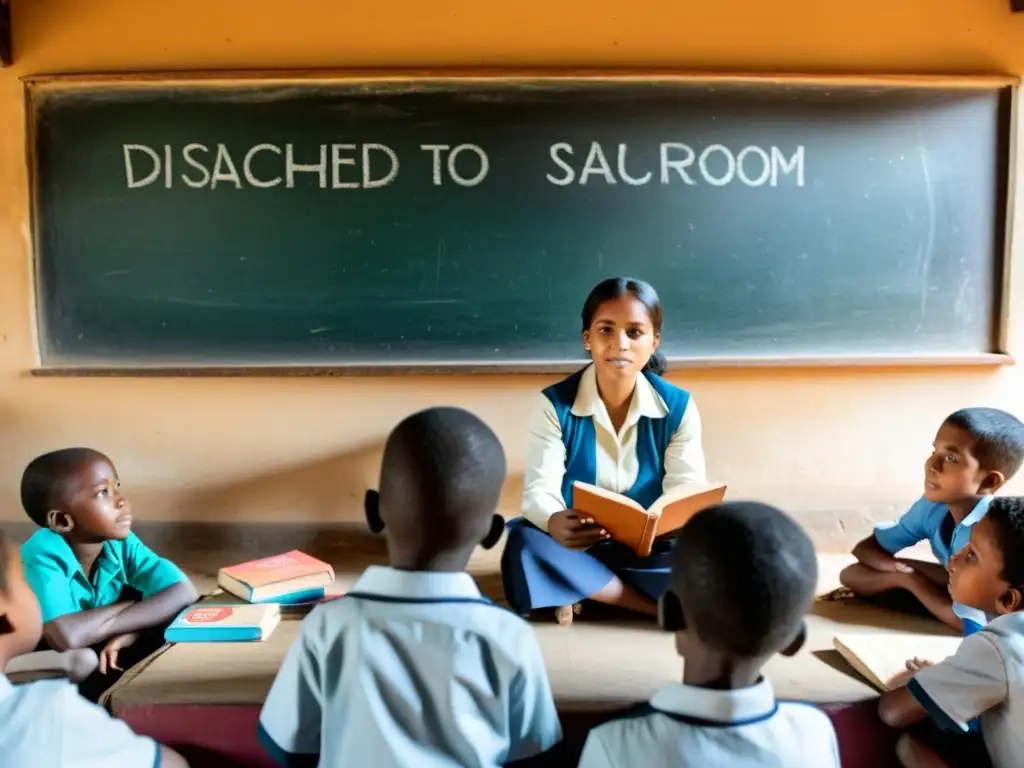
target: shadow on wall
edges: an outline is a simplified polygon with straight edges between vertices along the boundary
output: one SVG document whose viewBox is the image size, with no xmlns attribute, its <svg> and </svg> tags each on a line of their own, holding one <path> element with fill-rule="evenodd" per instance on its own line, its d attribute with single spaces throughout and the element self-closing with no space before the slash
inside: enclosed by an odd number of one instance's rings
<svg viewBox="0 0 1024 768">
<path fill-rule="evenodd" d="M 213 520 L 226 524 L 253 523 L 323 522 L 328 524 L 359 523 L 363 520 L 363 496 L 366 488 L 376 487 L 383 444 L 373 442 L 336 456 L 203 488 L 185 499 L 176 511 L 182 519 Z"/>
<path fill-rule="evenodd" d="M 309 463 L 205 488 L 193 494 L 176 507 L 174 516 L 184 520 L 213 521 L 227 525 L 244 523 L 281 524 L 348 524 L 361 526 L 364 522 L 363 501 L 366 489 L 378 489 L 381 456 L 384 445 L 374 443 L 340 455 Z M 515 474 L 506 479 L 499 508 L 500 512 L 507 517 L 518 516 L 523 486 L 522 474 Z"/>
</svg>

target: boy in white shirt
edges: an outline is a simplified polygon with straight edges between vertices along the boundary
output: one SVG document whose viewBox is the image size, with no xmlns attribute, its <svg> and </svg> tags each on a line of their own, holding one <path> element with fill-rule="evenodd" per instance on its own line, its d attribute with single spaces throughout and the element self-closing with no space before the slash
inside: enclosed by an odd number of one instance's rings
<svg viewBox="0 0 1024 768">
<path fill-rule="evenodd" d="M 685 659 L 683 683 L 665 684 L 648 703 L 594 729 L 587 739 L 580 762 L 580 768 L 651 768 L 724 766 L 731 768 L 810 766 L 814 768 L 840 768 L 836 732 L 826 714 L 809 705 L 777 702 L 771 684 L 760 674 L 763 666 L 774 653 L 795 654 L 805 640 L 804 616 L 813 602 L 818 569 L 813 546 L 804 531 L 781 511 L 761 503 L 727 503 L 699 512 L 679 531 L 669 585 L 659 602 L 659 624 L 675 634 L 677 653 Z"/>
<path fill-rule="evenodd" d="M 505 458 L 497 437 L 480 419 L 456 408 L 434 408 L 407 417 L 390 435 L 384 449 L 378 498 L 368 493 L 367 516 L 372 529 L 386 534 L 390 567 L 374 566 L 365 571 L 344 598 L 315 608 L 306 619 L 274 682 L 260 716 L 259 738 L 270 755 L 282 765 L 369 766 L 376 768 L 491 768 L 546 752 L 562 738 L 541 653 L 528 623 L 483 597 L 465 568 L 476 545 L 492 546 L 500 540 L 505 523 L 496 512 L 505 475 Z"/>
<path fill-rule="evenodd" d="M 1024 497 L 999 497 L 992 499 L 986 515 L 972 526 L 969 543 L 949 559 L 950 592 L 953 600 L 996 617 L 978 631 L 964 639 L 955 655 L 936 664 L 911 659 L 907 669 L 917 672 L 906 686 L 886 692 L 881 699 L 878 712 L 890 727 L 905 728 L 923 722 L 928 725 L 914 734 L 905 734 L 897 744 L 897 754 L 904 767 L 958 766 L 1008 768 L 1024 764 L 1024 553 Z M 980 735 L 969 726 L 972 720 L 980 716 Z"/>
<path fill-rule="evenodd" d="M 79 766 L 116 766 L 120 768 L 188 768 L 184 759 L 172 750 L 133 733 L 127 725 L 110 717 L 106 711 L 82 698 L 70 682 L 58 680 L 46 680 L 14 687 L 4 675 L 0 675 L 0 764 L 7 766 L 31 766 L 35 768 L 75 768 Z M 42 624 L 39 605 L 25 579 L 18 549 L 0 533 L 0 670 L 14 657 L 33 651 L 42 636 Z"/>
</svg>

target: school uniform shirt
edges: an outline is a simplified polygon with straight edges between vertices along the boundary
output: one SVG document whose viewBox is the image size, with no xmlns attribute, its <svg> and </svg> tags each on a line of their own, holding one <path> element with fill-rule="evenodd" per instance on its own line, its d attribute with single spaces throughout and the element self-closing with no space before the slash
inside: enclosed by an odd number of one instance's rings
<svg viewBox="0 0 1024 768">
<path fill-rule="evenodd" d="M 994 768 L 1009 768 L 1024 764 L 1024 612 L 998 616 L 981 630 L 965 638 L 954 655 L 917 673 L 908 684 L 908 690 L 938 725 L 948 730 L 968 732 L 970 720 L 980 715 L 982 735 Z"/>
<path fill-rule="evenodd" d="M 0 675 L 0 767 L 13 768 L 160 768 L 160 747 L 151 739 L 137 735 L 123 722 L 113 718 L 102 708 L 85 700 L 69 682 L 60 680 L 45 680 L 14 687 L 5 676 Z"/>
<path fill-rule="evenodd" d="M 643 375 L 638 375 L 627 415 L 620 431 L 616 432 L 598 391 L 594 366 L 590 365 L 582 374 L 572 410 L 573 416 L 593 418 L 596 447 L 596 486 L 623 494 L 635 484 L 640 471 L 637 439 L 639 418 L 663 419 L 669 415 L 669 407 Z M 522 516 L 546 532 L 549 517 L 566 509 L 562 491 L 566 454 L 559 420 L 554 404 L 541 392 L 530 419 L 522 502 Z M 695 401 L 690 396 L 679 426 L 665 450 L 664 463 L 663 494 L 683 484 L 706 483 L 706 467 L 701 438 L 701 421 Z"/>
<path fill-rule="evenodd" d="M 597 727 L 588 735 L 579 764 L 580 768 L 706 768 L 710 766 L 745 768 L 756 766 L 826 768 L 840 768 L 837 739 L 832 723 L 824 712 L 810 705 L 777 702 L 769 682 L 763 680 L 750 688 L 725 691 L 674 684 L 664 685 L 648 703 Z"/>
<path fill-rule="evenodd" d="M 437 768 L 446 767 L 491 768 L 542 753 L 561 740 L 561 730 L 540 650 L 529 624 L 482 597 L 468 573 L 410 572 L 374 565 L 359 578 L 345 597 L 317 607 L 308 615 L 275 680 L 260 715 L 259 738 L 269 753 L 282 765 L 309 764 L 327 768 L 355 766 Z"/>
<path fill-rule="evenodd" d="M 64 615 L 117 603 L 124 587 L 135 588 L 146 599 L 180 582 L 187 581 L 185 574 L 170 561 L 155 554 L 133 532 L 124 540 L 109 540 L 105 542 L 95 564 L 92 580 L 85 573 L 70 546 L 62 536 L 48 529 L 42 529 L 35 532 L 22 546 L 20 550 L 27 582 L 39 601 L 44 624 Z"/>
<path fill-rule="evenodd" d="M 875 527 L 874 536 L 881 548 L 893 555 L 923 540 L 927 540 L 937 560 L 947 569 L 950 557 L 968 543 L 972 526 L 986 514 L 993 496 L 987 495 L 980 499 L 970 513 L 958 525 L 953 519 L 946 504 L 931 502 L 922 497 L 897 521 L 881 523 Z M 988 622 L 988 618 L 984 612 L 958 603 L 953 604 L 954 613 L 963 620 L 966 634 L 975 631 Z"/>
</svg>

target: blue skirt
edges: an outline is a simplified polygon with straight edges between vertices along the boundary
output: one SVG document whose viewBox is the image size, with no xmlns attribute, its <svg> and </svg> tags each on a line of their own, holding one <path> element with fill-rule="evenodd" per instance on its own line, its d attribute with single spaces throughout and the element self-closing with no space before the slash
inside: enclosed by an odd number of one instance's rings
<svg viewBox="0 0 1024 768">
<path fill-rule="evenodd" d="M 501 563 L 503 587 L 507 601 L 514 611 L 524 616 L 536 609 L 574 604 L 590 597 L 601 590 L 616 576 L 630 588 L 656 601 L 668 585 L 674 539 L 656 541 L 651 556 L 639 557 L 628 547 L 616 541 L 601 542 L 584 551 L 568 549 L 521 516 L 507 522 L 508 536 Z"/>
</svg>

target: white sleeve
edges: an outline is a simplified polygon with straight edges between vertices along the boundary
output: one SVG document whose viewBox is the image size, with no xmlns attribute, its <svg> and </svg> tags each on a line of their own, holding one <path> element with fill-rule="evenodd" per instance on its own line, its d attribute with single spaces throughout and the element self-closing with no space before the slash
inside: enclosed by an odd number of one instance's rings
<svg viewBox="0 0 1024 768">
<path fill-rule="evenodd" d="M 663 482 L 663 492 L 667 492 L 680 485 L 693 484 L 703 484 L 707 482 L 705 459 L 702 444 L 702 427 L 700 415 L 695 402 L 690 398 L 679 427 L 670 442 L 665 452 L 664 460 L 665 476 Z"/>
<path fill-rule="evenodd" d="M 299 635 L 289 649 L 260 713 L 258 735 L 263 748 L 281 765 L 292 764 L 297 756 L 317 755 L 320 751 L 323 702 L 320 669 L 320 656 L 315 629 L 320 622 L 316 612 L 310 614 L 303 623 Z"/>
<path fill-rule="evenodd" d="M 991 633 L 983 630 L 965 638 L 954 655 L 917 673 L 908 684 L 908 690 L 938 725 L 950 730 L 967 731 L 969 721 L 1005 700 L 1008 693 L 1008 681 L 1004 662 Z"/>
<path fill-rule="evenodd" d="M 554 514 L 566 509 L 561 487 L 565 471 L 565 448 L 562 440 L 561 427 L 554 407 L 547 397 L 541 394 L 529 421 L 524 476 L 524 488 L 522 498 L 522 513 L 527 520 L 546 532 L 548 519 Z"/>
<path fill-rule="evenodd" d="M 562 739 L 562 731 L 541 652 L 530 628 L 521 647 L 521 666 L 511 685 L 510 696 L 510 728 L 511 744 L 506 762 L 522 760 L 541 754 L 557 744 Z"/>
<path fill-rule="evenodd" d="M 59 764 L 63 768 L 104 768 L 111 765 L 120 768 L 156 768 L 160 762 L 160 746 L 152 739 L 135 734 L 125 723 L 113 717 L 105 710 L 81 697 L 72 685 L 68 684 L 60 687 L 60 696 L 54 702 L 59 711 L 58 733 L 50 734 L 51 738 L 59 740 L 61 758 Z"/>
<path fill-rule="evenodd" d="M 596 729 L 589 732 L 579 762 L 579 768 L 617 768 L 613 763 L 601 738 L 600 729 Z"/>
</svg>

